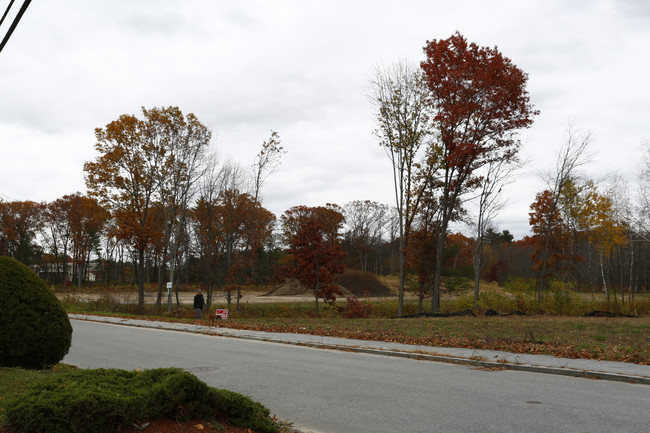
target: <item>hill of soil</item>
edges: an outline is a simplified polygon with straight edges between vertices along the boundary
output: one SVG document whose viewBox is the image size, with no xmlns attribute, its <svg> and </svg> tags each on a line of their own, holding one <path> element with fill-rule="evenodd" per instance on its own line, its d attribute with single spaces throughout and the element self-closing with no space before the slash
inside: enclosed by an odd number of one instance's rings
<svg viewBox="0 0 650 433">
<path fill-rule="evenodd" d="M 351 296 L 364 297 L 366 290 L 371 297 L 383 297 L 392 296 L 390 289 L 380 281 L 377 278 L 373 273 L 353 270 L 346 270 L 344 274 L 337 276 L 337 283 L 344 296 Z M 270 291 L 266 296 L 289 296 L 310 295 L 311 293 L 307 288 L 303 286 L 295 279 L 287 279 L 281 284 Z"/>
<path fill-rule="evenodd" d="M 371 272 L 355 270 L 346 270 L 344 274 L 337 276 L 337 283 L 342 286 L 354 295 L 358 297 L 364 297 L 366 292 L 367 292 L 370 297 L 385 297 L 392 296 L 391 290 L 377 278 L 377 276 Z"/>
</svg>

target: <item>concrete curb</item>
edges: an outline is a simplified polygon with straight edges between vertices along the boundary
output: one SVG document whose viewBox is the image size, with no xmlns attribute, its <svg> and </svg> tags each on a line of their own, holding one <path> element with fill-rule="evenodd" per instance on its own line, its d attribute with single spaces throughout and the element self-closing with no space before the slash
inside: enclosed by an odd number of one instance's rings
<svg viewBox="0 0 650 433">
<path fill-rule="evenodd" d="M 324 342 L 302 341 L 297 341 L 286 338 L 282 338 L 282 334 L 266 333 L 259 331 L 250 331 L 238 335 L 236 331 L 241 331 L 228 328 L 210 327 L 197 328 L 193 325 L 169 322 L 149 321 L 137 319 L 128 319 L 112 317 L 77 314 L 68 314 L 71 319 L 83 320 L 127 326 L 132 326 L 217 336 L 229 338 L 237 338 L 257 341 L 270 342 L 308 347 L 405 358 L 465 365 L 488 369 L 503 369 L 557 375 L 580 378 L 596 379 L 639 384 L 650 385 L 650 376 L 644 376 L 585 369 L 579 369 L 527 364 L 503 360 L 497 361 L 482 360 L 480 356 L 466 357 L 433 353 L 425 353 L 415 350 L 411 351 L 384 349 L 373 347 L 363 347 L 352 344 L 347 345 L 329 344 Z M 251 335 L 250 332 L 260 333 L 264 336 Z M 290 334 L 296 338 L 302 334 Z M 365 345 L 373 342 L 363 341 Z"/>
</svg>

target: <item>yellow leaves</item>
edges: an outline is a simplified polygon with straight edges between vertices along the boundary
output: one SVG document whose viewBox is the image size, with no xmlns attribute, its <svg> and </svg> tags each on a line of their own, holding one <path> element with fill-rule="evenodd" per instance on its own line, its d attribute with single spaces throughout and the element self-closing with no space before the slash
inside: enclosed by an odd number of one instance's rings
<svg viewBox="0 0 650 433">
<path fill-rule="evenodd" d="M 203 424 L 196 424 L 194 427 L 198 430 L 203 430 L 205 428 Z"/>
<path fill-rule="evenodd" d="M 577 216 L 579 228 L 589 233 L 590 238 L 593 243 L 595 248 L 605 257 L 609 256 L 613 247 L 619 245 L 627 244 L 626 229 L 616 220 L 614 204 L 610 198 L 599 193 L 594 185 L 591 182 L 586 185 L 587 192 L 581 200 L 581 204 Z"/>
</svg>

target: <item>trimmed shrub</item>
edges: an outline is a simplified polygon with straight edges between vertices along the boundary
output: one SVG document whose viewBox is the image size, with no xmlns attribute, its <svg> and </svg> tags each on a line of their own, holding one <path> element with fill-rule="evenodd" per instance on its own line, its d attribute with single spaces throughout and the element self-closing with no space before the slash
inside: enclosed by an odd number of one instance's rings
<svg viewBox="0 0 650 433">
<path fill-rule="evenodd" d="M 279 429 L 269 415 L 269 410 L 262 405 L 238 393 L 212 388 L 188 372 L 175 368 L 166 368 L 140 371 L 130 371 L 109 369 L 77 370 L 47 378 L 33 385 L 27 393 L 8 402 L 6 408 L 7 420 L 14 428 L 24 433 L 46 432 L 51 433 L 100 433 L 120 430 L 136 421 L 169 417 L 176 419 L 206 418 L 220 414 L 226 416 L 232 424 L 264 433 L 274 433 Z"/>
<path fill-rule="evenodd" d="M 13 258 L 0 257 L 0 334 L 0 365 L 8 367 L 21 367 L 29 369 L 43 369 L 58 363 L 67 354 L 71 344 L 72 328 L 67 315 L 60 303 L 44 282 L 26 266 Z"/>
<path fill-rule="evenodd" d="M 211 402 L 219 411 L 227 416 L 229 421 L 234 425 L 241 427 L 248 428 L 260 433 L 273 433 L 278 431 L 276 424 L 269 416 L 270 412 L 265 406 L 251 399 L 233 391 L 212 388 Z"/>
</svg>

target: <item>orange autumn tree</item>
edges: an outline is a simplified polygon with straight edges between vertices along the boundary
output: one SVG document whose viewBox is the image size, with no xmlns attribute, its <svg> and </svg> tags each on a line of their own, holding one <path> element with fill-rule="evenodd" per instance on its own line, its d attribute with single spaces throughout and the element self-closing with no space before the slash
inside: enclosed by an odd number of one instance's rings
<svg viewBox="0 0 650 433">
<path fill-rule="evenodd" d="M 241 296 L 241 286 L 257 282 L 256 268 L 251 264 L 258 260 L 266 242 L 272 234 L 276 216 L 256 202 L 251 195 L 235 189 L 227 189 L 219 192 L 215 198 L 203 194 L 192 209 L 190 215 L 200 261 L 204 269 L 204 281 L 208 294 L 208 302 L 211 302 L 214 284 L 223 283 L 229 309 L 232 299 L 232 293 L 235 289 L 237 301 Z M 222 270 L 222 278 L 217 282 L 218 270 Z"/>
<path fill-rule="evenodd" d="M 264 208 L 249 194 L 234 190 L 225 190 L 220 193 L 217 202 L 216 214 L 217 232 L 225 253 L 227 301 L 230 307 L 232 289 L 236 289 L 236 302 L 238 311 L 241 297 L 241 286 L 253 283 L 255 279 L 251 272 L 254 268 L 252 264 L 256 262 L 262 246 L 271 234 L 275 217 L 271 212 Z"/>
<path fill-rule="evenodd" d="M 79 288 L 86 274 L 86 269 L 92 252 L 98 250 L 101 235 L 104 229 L 105 224 L 109 217 L 109 212 L 100 205 L 97 200 L 77 192 L 73 194 L 64 196 L 44 206 L 44 221 L 47 235 L 45 240 L 57 263 L 62 265 L 63 284 L 67 284 L 69 276 L 67 272 L 67 255 L 71 253 L 74 266 L 72 275 L 76 277 Z"/>
<path fill-rule="evenodd" d="M 100 155 L 92 162 L 84 164 L 85 182 L 90 194 L 111 210 L 116 218 L 120 238 L 128 241 L 137 252 L 138 312 L 144 314 L 145 255 L 149 247 L 161 231 L 152 221 L 152 210 L 156 202 L 167 205 L 169 201 L 170 190 L 179 191 L 185 201 L 188 196 L 188 182 L 192 182 L 193 171 L 187 163 L 186 151 L 207 146 L 211 133 L 191 113 L 184 117 L 177 107 L 147 109 L 142 107 L 143 120 L 131 115 L 121 115 L 118 119 L 95 131 L 97 142 L 94 147 Z M 182 214 L 176 213 L 172 219 L 167 219 L 166 224 L 182 222 Z M 175 189 L 178 182 L 183 184 L 179 190 Z"/>
<path fill-rule="evenodd" d="M 71 233 L 71 220 L 69 217 L 71 202 L 65 196 L 44 205 L 43 214 L 43 239 L 48 252 L 52 254 L 56 268 L 56 275 L 61 274 L 61 281 L 65 287 L 68 283 L 68 256 Z"/>
<path fill-rule="evenodd" d="M 283 236 L 293 263 L 286 268 L 287 275 L 295 278 L 304 286 L 311 290 L 315 298 L 316 315 L 319 316 L 319 297 L 327 302 L 332 302 L 342 293 L 335 282 L 335 276 L 344 272 L 344 260 L 346 255 L 340 244 L 340 232 L 345 219 L 337 205 L 328 204 L 324 207 L 317 207 L 295 206 L 286 211 L 281 218 Z"/>
<path fill-rule="evenodd" d="M 495 48 L 482 47 L 469 42 L 458 32 L 447 39 L 428 41 L 424 48 L 426 59 L 421 64 L 428 90 L 427 99 L 431 112 L 431 126 L 433 135 L 437 137 L 432 154 L 438 161 L 439 169 L 434 178 L 434 186 L 439 190 L 440 222 L 436 250 L 435 273 L 432 300 L 432 312 L 438 312 L 440 302 L 440 286 L 447 229 L 462 195 L 481 184 L 475 171 L 494 160 L 508 160 L 516 156 L 520 146 L 517 131 L 531 126 L 537 112 L 532 107 L 526 87 L 528 76 Z"/>
<path fill-rule="evenodd" d="M 563 265 L 568 257 L 569 244 L 570 240 L 569 228 L 562 215 L 561 209 L 554 199 L 551 191 L 546 190 L 536 195 L 536 200 L 530 205 L 529 222 L 532 230 L 535 248 L 532 257 L 538 280 L 544 281 L 553 276 L 559 276 L 564 270 Z"/>
<path fill-rule="evenodd" d="M 16 259 L 27 265 L 31 264 L 35 261 L 39 248 L 35 242 L 37 233 L 42 225 L 42 206 L 36 202 L 30 201 L 17 201 L 5 202 L 0 199 L 0 255 L 5 255 Z"/>
</svg>

